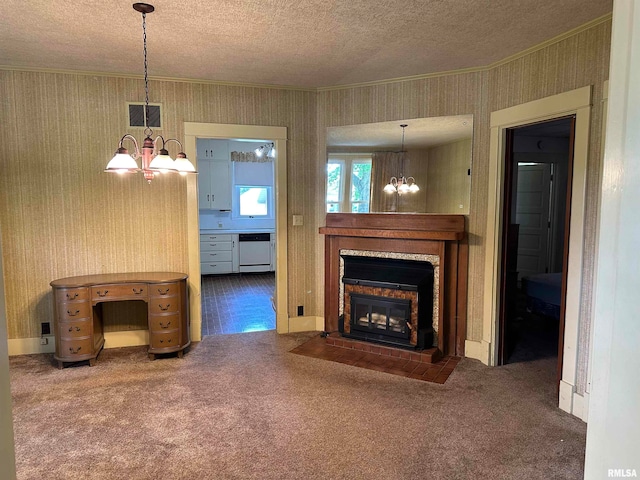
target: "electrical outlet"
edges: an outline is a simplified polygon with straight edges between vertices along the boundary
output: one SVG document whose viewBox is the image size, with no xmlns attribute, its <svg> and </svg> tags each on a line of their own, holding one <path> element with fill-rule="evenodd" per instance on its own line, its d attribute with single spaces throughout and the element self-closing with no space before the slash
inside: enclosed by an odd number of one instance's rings
<svg viewBox="0 0 640 480">
<path fill-rule="evenodd" d="M 304 316 L 304 307 L 301 305 L 300 304 L 297 308 L 297 315 L 300 316 Z"/>
<path fill-rule="evenodd" d="M 48 338 L 44 337 L 41 337 L 40 340 L 40 344 L 43 345 L 48 345 Z"/>
</svg>

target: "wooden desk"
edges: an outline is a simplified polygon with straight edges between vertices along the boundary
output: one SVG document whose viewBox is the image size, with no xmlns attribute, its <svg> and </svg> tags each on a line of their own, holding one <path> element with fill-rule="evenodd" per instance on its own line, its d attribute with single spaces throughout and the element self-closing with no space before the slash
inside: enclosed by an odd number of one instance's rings
<svg viewBox="0 0 640 480">
<path fill-rule="evenodd" d="M 149 337 L 149 359 L 154 360 L 156 354 L 178 352 L 178 356 L 182 357 L 184 350 L 190 343 L 189 314 L 186 281 L 188 276 L 182 273 L 168 272 L 145 272 L 140 273 L 106 274 L 70 277 L 55 280 L 50 283 L 53 289 L 55 336 L 55 357 L 59 368 L 63 368 L 63 362 L 75 362 L 88 360 L 91 366 L 95 365 L 95 360 L 104 345 L 104 336 L 101 303 L 107 302 L 135 300 L 147 302 Z"/>
</svg>

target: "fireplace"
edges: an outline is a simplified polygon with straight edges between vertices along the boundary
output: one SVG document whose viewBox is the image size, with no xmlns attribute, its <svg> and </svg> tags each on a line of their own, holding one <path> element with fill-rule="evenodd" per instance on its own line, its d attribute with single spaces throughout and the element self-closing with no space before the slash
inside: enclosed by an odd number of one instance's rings
<svg viewBox="0 0 640 480">
<path fill-rule="evenodd" d="M 385 277 L 381 281 L 392 285 L 371 287 L 390 289 L 382 294 L 363 291 L 369 286 L 360 282 L 356 284 L 343 284 L 343 255 L 378 257 L 429 262 L 434 268 L 432 300 L 432 324 L 434 343 L 440 353 L 463 356 L 466 336 L 467 284 L 468 248 L 464 215 L 403 214 L 381 213 L 360 214 L 346 213 L 327 213 L 326 225 L 319 230 L 325 237 L 325 333 L 329 335 L 351 327 L 345 319 L 345 311 L 351 308 L 351 301 L 345 302 L 345 297 L 352 293 L 406 299 L 418 292 L 390 287 L 405 284 Z M 411 300 L 412 317 L 414 309 L 420 306 L 416 300 Z M 427 333 L 424 339 L 425 351 L 430 343 Z M 420 341 L 416 330 L 415 349 Z M 421 317 L 424 322 L 428 314 Z"/>
<path fill-rule="evenodd" d="M 433 295 L 434 267 L 430 262 L 363 256 L 340 255 L 344 266 L 342 281 L 344 285 L 344 301 L 343 315 L 339 325 L 339 330 L 344 337 L 381 343 L 411 349 L 422 349 L 432 347 L 434 337 L 432 324 L 434 299 Z"/>
</svg>

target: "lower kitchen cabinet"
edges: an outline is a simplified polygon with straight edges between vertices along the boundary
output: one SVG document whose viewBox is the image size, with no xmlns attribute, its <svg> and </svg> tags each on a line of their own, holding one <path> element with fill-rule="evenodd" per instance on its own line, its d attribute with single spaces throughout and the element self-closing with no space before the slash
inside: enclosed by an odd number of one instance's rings
<svg viewBox="0 0 640 480">
<path fill-rule="evenodd" d="M 200 234 L 201 274 L 221 274 L 236 273 L 239 271 L 238 264 L 238 234 Z"/>
</svg>

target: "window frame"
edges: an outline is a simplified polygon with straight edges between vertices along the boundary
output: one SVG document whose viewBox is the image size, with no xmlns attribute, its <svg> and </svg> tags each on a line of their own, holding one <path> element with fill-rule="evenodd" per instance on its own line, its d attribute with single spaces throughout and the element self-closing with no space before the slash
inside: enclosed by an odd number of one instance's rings
<svg viewBox="0 0 640 480">
<path fill-rule="evenodd" d="M 372 153 L 330 153 L 328 155 L 325 172 L 326 177 L 325 186 L 325 211 L 328 213 L 353 213 L 353 206 L 366 202 L 352 200 L 353 174 L 353 164 L 364 163 L 372 164 Z M 341 164 L 341 169 L 339 195 L 339 202 L 329 202 L 327 198 L 328 188 L 328 164 Z M 334 205 L 338 204 L 338 212 L 329 212 L 329 205 Z M 367 211 L 370 211 L 371 201 L 371 196 L 369 196 L 368 207 Z"/>
</svg>

